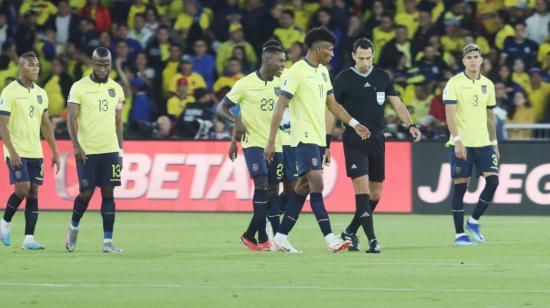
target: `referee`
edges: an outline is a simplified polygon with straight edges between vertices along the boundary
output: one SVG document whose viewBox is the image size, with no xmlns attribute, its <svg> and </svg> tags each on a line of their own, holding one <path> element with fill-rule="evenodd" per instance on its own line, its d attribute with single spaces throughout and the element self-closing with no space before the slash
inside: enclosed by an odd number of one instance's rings
<svg viewBox="0 0 550 308">
<path fill-rule="evenodd" d="M 394 88 L 393 83 L 385 71 L 372 65 L 374 57 L 373 43 L 368 38 L 360 38 L 353 43 L 352 57 L 355 62 L 355 66 L 348 68 L 337 75 L 334 82 L 335 95 L 336 99 L 350 114 L 354 118 L 365 125 L 371 132 L 371 138 L 362 141 L 348 126 L 343 135 L 343 139 L 347 176 L 352 179 L 355 193 L 356 205 L 356 212 L 350 224 L 341 234 L 342 239 L 349 240 L 353 243 L 348 247 L 349 251 L 359 251 L 358 240 L 356 233 L 361 224 L 369 240 L 369 247 L 366 253 L 380 253 L 380 246 L 375 236 L 373 224 L 372 214 L 379 201 L 385 176 L 385 141 L 383 133 L 385 127 L 384 112 L 386 97 L 397 113 L 402 122 L 409 127 L 409 131 L 415 142 L 421 141 L 421 133 L 413 123 L 409 113 Z M 331 137 L 327 135 L 327 141 Z"/>
</svg>

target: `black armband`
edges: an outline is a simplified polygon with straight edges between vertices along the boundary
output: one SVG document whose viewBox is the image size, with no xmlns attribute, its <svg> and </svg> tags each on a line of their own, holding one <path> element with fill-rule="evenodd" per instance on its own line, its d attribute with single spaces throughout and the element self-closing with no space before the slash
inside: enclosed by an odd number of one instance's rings
<svg viewBox="0 0 550 308">
<path fill-rule="evenodd" d="M 326 148 L 328 149 L 330 148 L 330 144 L 332 139 L 332 135 L 328 134 L 326 134 Z"/>
<path fill-rule="evenodd" d="M 416 124 L 414 123 L 413 123 L 409 125 L 408 128 L 410 131 L 410 128 L 414 127 L 417 128 Z"/>
</svg>

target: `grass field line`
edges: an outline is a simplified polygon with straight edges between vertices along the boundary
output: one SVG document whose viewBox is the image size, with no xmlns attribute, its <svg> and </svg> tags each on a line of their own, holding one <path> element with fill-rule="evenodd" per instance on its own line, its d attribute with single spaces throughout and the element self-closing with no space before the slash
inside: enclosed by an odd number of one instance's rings
<svg viewBox="0 0 550 308">
<path fill-rule="evenodd" d="M 164 289 L 241 289 L 245 290 L 258 289 L 281 290 L 302 290 L 325 291 L 363 291 L 386 292 L 400 292 L 423 293 L 429 292 L 444 293 L 480 293 L 503 294 L 550 294 L 550 289 L 448 289 L 426 288 L 410 288 L 352 287 L 311 286 L 266 285 L 262 286 L 254 285 L 196 285 L 174 284 L 121 284 L 111 283 L 105 284 L 81 283 L 44 283 L 7 281 L 9 282 L 0 282 L 0 286 L 11 287 L 29 287 L 52 288 L 141 288 Z"/>
</svg>

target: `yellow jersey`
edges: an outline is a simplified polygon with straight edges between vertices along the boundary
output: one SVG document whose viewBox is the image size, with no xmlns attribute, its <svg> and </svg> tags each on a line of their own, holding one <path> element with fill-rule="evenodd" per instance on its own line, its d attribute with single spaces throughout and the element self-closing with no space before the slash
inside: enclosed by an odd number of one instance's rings
<svg viewBox="0 0 550 308">
<path fill-rule="evenodd" d="M 92 76 L 86 76 L 73 84 L 70 90 L 68 102 L 80 105 L 80 111 L 77 119 L 78 127 L 78 133 L 77 138 L 82 148 L 86 154 L 100 154 L 118 152 L 119 150 L 115 119 L 116 113 L 116 106 L 120 103 L 124 103 L 125 99 L 122 87 L 110 78 L 105 83 L 93 81 Z"/>
<path fill-rule="evenodd" d="M 291 146 L 296 146 L 300 143 L 309 144 L 315 144 L 322 147 L 326 146 L 326 134 L 325 117 L 327 96 L 334 92 L 328 70 L 324 65 L 312 66 L 305 58 L 295 63 L 290 69 L 284 71 L 282 79 L 283 81 L 280 94 L 285 96 L 290 99 L 289 108 L 292 121 L 291 135 L 292 139 Z"/>
<path fill-rule="evenodd" d="M 272 81 L 266 81 L 261 78 L 259 71 L 255 71 L 237 81 L 225 98 L 231 102 L 240 105 L 240 109 L 241 119 L 248 133 L 243 137 L 242 144 L 242 148 L 257 147 L 265 148 L 269 139 L 269 135 L 273 113 L 278 99 L 278 94 L 280 87 L 280 78 L 274 77 Z M 276 140 L 276 152 L 282 152 L 282 146 L 279 134 Z"/>
<path fill-rule="evenodd" d="M 183 99 L 179 98 L 181 97 L 175 96 L 171 97 L 167 102 L 167 114 L 175 116 L 177 118 L 179 118 L 182 113 L 185 109 L 188 104 L 190 103 L 194 103 L 195 101 L 194 97 L 191 95 L 189 95 Z"/>
<path fill-rule="evenodd" d="M 178 80 L 182 78 L 186 78 L 188 83 L 188 93 L 192 95 L 195 89 L 200 88 L 207 88 L 207 85 L 203 77 L 199 74 L 195 72 L 192 72 L 189 76 L 185 76 L 181 73 L 177 73 L 171 78 L 169 87 L 168 91 L 170 92 L 177 93 L 178 84 Z"/>
<path fill-rule="evenodd" d="M 461 139 L 462 143 L 465 147 L 482 147 L 491 145 L 487 125 L 487 108 L 491 108 L 496 105 L 494 85 L 491 80 L 482 75 L 476 80 L 470 78 L 463 72 L 452 77 L 447 83 L 443 93 L 443 100 L 445 104 L 456 104 L 456 123 L 458 135 Z M 452 137 L 446 145 L 454 145 Z"/>
<path fill-rule="evenodd" d="M 305 36 L 304 32 L 299 28 L 297 27 L 292 27 L 288 29 L 280 28 L 276 28 L 273 34 L 277 37 L 278 37 L 282 45 L 285 50 L 289 50 L 295 42 L 304 42 Z"/>
<path fill-rule="evenodd" d="M 18 78 L 5 87 L 0 96 L 0 115 L 4 115 L 9 116 L 8 129 L 11 141 L 18 155 L 25 158 L 42 158 L 43 156 L 40 138 L 40 131 L 43 113 L 48 111 L 48 97 L 46 91 L 36 84 L 30 89 L 23 85 Z M 7 148 L 4 144 L 4 157 L 11 157 Z"/>
</svg>

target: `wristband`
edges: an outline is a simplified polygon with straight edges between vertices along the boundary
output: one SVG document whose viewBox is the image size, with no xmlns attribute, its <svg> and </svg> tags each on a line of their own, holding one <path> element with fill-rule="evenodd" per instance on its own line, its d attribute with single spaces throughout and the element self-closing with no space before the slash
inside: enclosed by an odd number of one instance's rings
<svg viewBox="0 0 550 308">
<path fill-rule="evenodd" d="M 352 118 L 349 122 L 348 125 L 353 128 L 354 128 L 358 125 L 360 124 L 356 119 Z"/>
<path fill-rule="evenodd" d="M 453 142 L 455 142 L 461 140 L 460 136 L 455 136 L 452 138 Z"/>
<path fill-rule="evenodd" d="M 328 149 L 330 148 L 330 144 L 332 139 L 332 135 L 328 134 L 326 134 L 326 148 Z"/>
<path fill-rule="evenodd" d="M 417 127 L 415 123 L 413 123 L 409 125 L 408 127 L 409 131 L 412 127 L 418 128 Z"/>
<path fill-rule="evenodd" d="M 123 157 L 123 149 L 119 149 L 118 155 L 120 159 L 121 158 Z"/>
<path fill-rule="evenodd" d="M 496 139 L 491 141 L 491 145 L 495 146 L 498 145 L 498 141 Z"/>
</svg>

